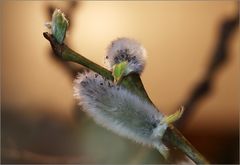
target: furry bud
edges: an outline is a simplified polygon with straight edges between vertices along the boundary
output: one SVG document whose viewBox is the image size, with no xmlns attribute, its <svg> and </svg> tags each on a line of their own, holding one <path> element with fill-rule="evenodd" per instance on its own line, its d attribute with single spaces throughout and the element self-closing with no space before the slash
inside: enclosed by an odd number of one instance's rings
<svg viewBox="0 0 240 165">
<path fill-rule="evenodd" d="M 105 63 L 107 63 L 109 68 L 112 70 L 113 70 L 114 65 L 118 64 L 125 61 L 128 63 L 127 66 L 125 75 L 130 74 L 128 73 L 133 72 L 141 74 L 145 66 L 146 51 L 144 47 L 143 47 L 136 41 L 132 39 L 124 38 L 120 38 L 115 40 L 108 46 L 107 54 L 105 58 Z"/>
<path fill-rule="evenodd" d="M 164 134 L 167 127 L 167 123 L 163 120 L 164 117 L 155 107 L 129 92 L 124 88 L 115 84 L 112 82 L 93 72 L 86 72 L 88 73 L 79 74 L 74 82 L 74 95 L 79 101 L 79 105 L 81 105 L 84 111 L 96 121 L 99 124 L 116 133 L 122 136 L 133 140 L 139 143 L 157 148 L 164 157 L 167 157 L 167 149 L 161 140 Z"/>
<path fill-rule="evenodd" d="M 45 25 L 47 28 L 51 29 L 51 32 L 54 37 L 57 41 L 58 43 L 62 44 L 64 41 L 66 34 L 67 29 L 69 25 L 69 23 L 63 12 L 59 9 L 55 9 L 55 10 L 52 16 L 52 21 L 50 22 L 46 22 Z"/>
</svg>

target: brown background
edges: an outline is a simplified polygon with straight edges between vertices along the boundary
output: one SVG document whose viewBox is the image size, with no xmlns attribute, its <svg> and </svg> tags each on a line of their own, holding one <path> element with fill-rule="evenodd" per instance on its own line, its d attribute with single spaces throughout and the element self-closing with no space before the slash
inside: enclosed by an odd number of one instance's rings
<svg viewBox="0 0 240 165">
<path fill-rule="evenodd" d="M 45 22 L 49 20 L 47 8 L 50 5 L 65 9 L 68 2 L 32 1 L 6 1 L 1 3 L 2 12 L 1 25 L 1 94 L 2 116 L 2 160 L 6 162 L 38 162 L 75 162 L 86 163 L 90 162 L 111 163 L 117 162 L 126 163 L 133 161 L 149 163 L 159 163 L 153 158 L 138 160 L 138 156 L 131 155 L 127 144 L 131 143 L 138 151 L 138 146 L 109 133 L 109 140 L 113 135 L 119 144 L 115 140 L 112 145 L 123 148 L 113 149 L 113 154 L 126 154 L 126 156 L 109 158 L 103 149 L 98 151 L 95 146 L 104 147 L 105 142 L 100 142 L 102 133 L 97 132 L 105 130 L 95 125 L 90 119 L 80 112 L 76 114 L 75 110 L 75 102 L 72 95 L 72 76 L 62 65 L 50 56 L 50 44 L 43 38 L 42 33 L 47 30 L 44 26 Z M 221 24 L 224 20 L 235 16 L 238 10 L 236 1 L 189 1 L 181 2 L 177 1 L 131 2 L 123 1 L 119 2 L 89 1 L 82 1 L 74 10 L 70 24 L 71 28 L 67 37 L 67 44 L 74 50 L 97 63 L 103 66 L 103 57 L 106 52 L 106 48 L 111 41 L 118 37 L 128 37 L 136 39 L 144 45 L 148 53 L 147 65 L 142 77 L 145 87 L 154 103 L 166 114 L 172 113 L 184 102 L 197 82 L 203 77 L 217 41 Z M 239 30 L 231 37 L 229 49 L 228 60 L 225 65 L 218 70 L 213 82 L 213 88 L 210 94 L 200 100 L 195 109 L 195 113 L 189 117 L 183 132 L 208 159 L 217 163 L 233 163 L 238 161 L 238 156 L 239 104 L 239 44 Z M 85 120 L 90 123 L 90 128 L 84 124 Z M 59 155 L 68 156 L 60 159 Z M 93 135 L 95 139 L 89 140 Z"/>
</svg>

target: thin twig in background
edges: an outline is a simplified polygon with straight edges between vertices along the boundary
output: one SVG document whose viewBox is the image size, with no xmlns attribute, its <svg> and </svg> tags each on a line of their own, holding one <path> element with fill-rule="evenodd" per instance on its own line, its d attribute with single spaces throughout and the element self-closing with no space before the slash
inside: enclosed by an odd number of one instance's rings
<svg viewBox="0 0 240 165">
<path fill-rule="evenodd" d="M 202 79 L 197 83 L 195 88 L 192 91 L 190 95 L 182 105 L 184 105 L 185 109 L 185 111 L 181 118 L 175 123 L 175 127 L 183 128 L 184 126 L 187 122 L 189 117 L 192 116 L 195 111 L 194 109 L 195 107 L 203 97 L 207 95 L 212 90 L 212 86 L 214 82 L 214 78 L 217 73 L 222 66 L 227 62 L 229 54 L 229 42 L 231 37 L 233 33 L 237 28 L 239 24 L 239 17 L 238 15 L 234 17 L 226 20 L 225 20 L 221 26 L 219 33 L 219 37 L 218 42 L 212 56 L 210 60 L 210 62 L 205 74 Z"/>
<path fill-rule="evenodd" d="M 73 63 L 69 63 L 62 59 L 55 56 L 53 51 L 50 47 L 49 49 L 49 53 L 48 57 L 54 62 L 61 66 L 72 78 L 75 78 L 78 72 L 83 72 L 85 68 L 79 65 L 74 65 Z M 64 8 L 62 9 L 61 7 L 61 10 L 64 10 L 65 15 L 68 20 L 68 21 L 71 26 L 68 26 L 68 31 L 70 31 L 73 26 L 74 28 L 74 23 L 72 20 L 74 19 L 74 15 L 76 12 L 76 11 L 81 9 L 81 1 L 73 0 L 65 2 Z M 75 103 L 73 106 L 72 110 L 73 112 L 73 117 L 77 120 L 75 121 L 80 121 L 81 118 L 82 120 L 82 111 L 79 110 L 79 106 Z M 49 3 L 46 7 L 47 19 L 45 20 L 51 20 L 54 10 L 58 7 L 50 4 Z M 66 44 L 67 43 L 69 42 L 69 38 L 67 35 L 64 40 Z"/>
</svg>

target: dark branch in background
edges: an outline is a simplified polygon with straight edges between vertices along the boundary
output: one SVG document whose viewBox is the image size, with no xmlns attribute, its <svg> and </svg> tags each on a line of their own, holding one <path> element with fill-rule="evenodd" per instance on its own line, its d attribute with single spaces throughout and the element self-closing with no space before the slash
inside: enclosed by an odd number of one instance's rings
<svg viewBox="0 0 240 165">
<path fill-rule="evenodd" d="M 77 74 L 78 72 L 82 72 L 85 68 L 79 65 L 74 65 L 73 63 L 69 63 L 62 59 L 54 55 L 54 51 L 50 48 L 48 48 L 49 50 L 48 58 L 62 67 L 68 74 L 66 75 L 70 75 L 73 79 Z M 81 6 L 81 1 L 74 0 L 70 0 L 72 1 L 63 2 L 67 4 L 60 10 L 63 10 L 67 19 L 68 19 L 70 26 L 68 26 L 68 31 L 71 31 L 71 28 L 75 26 L 71 25 L 75 23 L 72 21 L 74 17 L 74 12 L 76 12 Z M 79 106 L 75 103 L 72 109 L 74 114 L 73 117 L 77 120 L 75 121 L 80 121 L 83 115 L 82 116 L 82 111 L 79 110 Z M 58 7 L 50 4 L 46 6 L 47 19 L 45 20 L 51 20 L 54 10 Z M 64 43 L 68 43 L 69 38 L 70 37 L 66 36 L 64 41 L 66 42 Z"/>
<path fill-rule="evenodd" d="M 212 90 L 212 85 L 214 82 L 214 77 L 222 66 L 227 62 L 229 54 L 229 42 L 231 37 L 233 33 L 237 28 L 239 24 L 239 17 L 238 15 L 235 17 L 227 20 L 222 23 L 219 33 L 219 39 L 214 52 L 213 53 L 213 57 L 209 60 L 211 60 L 206 72 L 204 76 L 200 82 L 196 84 L 196 86 L 192 91 L 188 99 L 184 103 L 185 111 L 182 116 L 175 124 L 178 127 L 183 128 L 186 123 L 188 118 L 194 113 L 194 109 L 198 102 Z"/>
<path fill-rule="evenodd" d="M 66 14 L 66 18 L 67 17 L 69 22 L 71 23 L 72 18 L 73 14 L 73 12 L 79 4 L 79 1 L 73 0 L 72 1 L 68 1 L 68 6 L 66 10 L 63 12 Z M 51 20 L 52 16 L 53 13 L 56 8 L 56 6 L 48 5 L 47 8 L 48 15 L 48 19 Z M 69 28 L 70 30 L 70 27 Z"/>
<path fill-rule="evenodd" d="M 71 63 L 64 62 L 64 60 L 53 55 L 55 53 L 51 50 L 53 49 L 49 49 L 50 58 L 55 62 L 56 62 L 63 67 L 64 67 L 67 72 L 73 77 L 75 77 L 77 73 L 83 69 L 84 68 L 74 65 Z M 68 31 L 70 31 L 72 26 L 71 24 L 72 24 L 73 15 L 76 10 L 79 5 L 80 7 L 80 1 L 73 0 L 71 1 L 66 2 L 66 8 L 62 9 L 64 12 L 71 26 L 68 27 Z M 51 20 L 52 16 L 52 15 L 54 11 L 57 7 L 58 6 L 49 5 L 48 4 L 46 8 L 47 10 L 47 17 L 49 17 L 45 20 Z M 66 44 L 68 42 L 68 38 L 66 35 L 65 40 Z"/>
</svg>

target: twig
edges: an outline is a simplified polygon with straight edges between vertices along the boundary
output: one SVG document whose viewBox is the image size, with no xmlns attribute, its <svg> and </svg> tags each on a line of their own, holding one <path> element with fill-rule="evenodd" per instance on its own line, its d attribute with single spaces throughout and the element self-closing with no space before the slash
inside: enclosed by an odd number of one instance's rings
<svg viewBox="0 0 240 165">
<path fill-rule="evenodd" d="M 54 62 L 56 62 L 62 66 L 69 74 L 70 76 L 70 73 L 72 77 L 76 76 L 77 73 L 83 69 L 80 67 L 76 67 L 68 63 L 62 61 L 64 61 L 64 60 L 53 55 L 53 53 L 51 49 L 49 52 L 50 56 Z M 71 25 L 72 25 L 73 22 L 72 22 L 74 15 L 74 14 L 76 10 L 80 6 L 81 8 L 81 1 L 71 0 L 72 1 L 67 1 L 65 5 L 64 12 L 66 16 L 66 17 Z M 51 20 L 54 11 L 57 7 L 57 6 L 49 4 L 46 6 L 47 20 Z M 69 37 L 65 37 L 65 42 L 68 42 Z M 69 26 L 68 29 L 69 32 L 73 26 Z"/>
<path fill-rule="evenodd" d="M 56 55 L 62 59 L 66 61 L 70 61 L 75 62 L 82 65 L 95 72 L 110 80 L 114 80 L 113 79 L 112 73 L 108 70 L 97 64 L 91 61 L 79 54 L 75 52 L 68 47 L 64 44 L 58 44 L 54 38 L 53 36 L 46 32 L 43 34 L 46 39 L 50 41 L 52 48 L 55 54 Z M 145 90 L 140 78 L 137 74 L 131 74 L 131 76 L 125 77 L 123 83 L 122 81 L 122 85 L 129 89 L 136 94 L 142 97 L 147 98 L 150 102 L 150 100 Z"/>
<path fill-rule="evenodd" d="M 82 56 L 71 49 L 66 45 L 64 44 L 58 44 L 55 40 L 53 36 L 46 32 L 42 34 L 44 35 L 44 37 L 50 42 L 55 55 L 66 61 L 70 61 L 75 62 L 84 66 L 92 70 L 93 71 L 98 73 L 104 77 L 110 80 L 114 80 L 113 79 L 112 73 L 108 70 Z M 197 164 L 206 164 L 209 162 L 187 141 L 184 137 L 184 136 L 171 125 L 167 130 L 163 138 L 164 141 L 171 144 L 175 147 L 179 149 L 184 153 Z M 152 104 L 153 104 L 149 97 L 148 96 L 145 90 L 141 80 L 138 74 L 130 74 L 122 80 L 122 85 L 129 90 L 139 96 L 143 98 Z"/>
<path fill-rule="evenodd" d="M 218 43 L 217 44 L 209 65 L 204 76 L 200 82 L 196 84 L 196 86 L 192 91 L 189 97 L 182 105 L 184 105 L 185 109 L 185 111 L 181 118 L 175 123 L 175 126 L 183 128 L 186 123 L 188 117 L 191 116 L 194 111 L 194 107 L 198 102 L 200 100 L 211 91 L 214 78 L 214 77 L 221 66 L 226 62 L 228 58 L 228 54 L 229 40 L 232 34 L 237 27 L 239 23 L 239 19 L 238 15 L 234 17 L 226 20 L 223 23 L 220 30 L 219 35 Z"/>
</svg>

